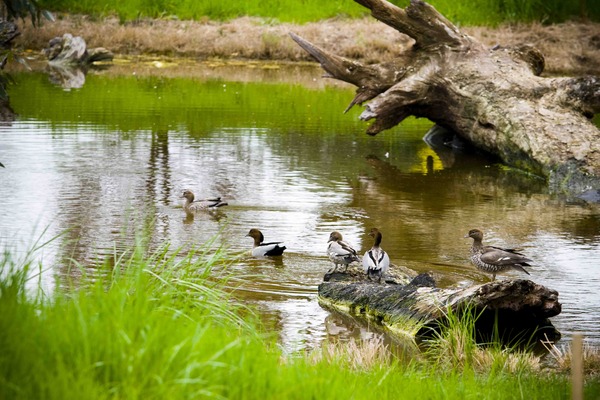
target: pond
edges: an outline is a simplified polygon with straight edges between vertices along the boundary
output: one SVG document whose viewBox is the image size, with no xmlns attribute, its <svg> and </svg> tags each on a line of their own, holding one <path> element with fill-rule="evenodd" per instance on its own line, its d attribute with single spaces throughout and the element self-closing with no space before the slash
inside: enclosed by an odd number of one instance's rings
<svg viewBox="0 0 600 400">
<path fill-rule="evenodd" d="M 316 298 L 317 286 L 331 265 L 324 253 L 330 232 L 337 229 L 362 253 L 372 245 L 368 230 L 377 226 L 384 234 L 382 246 L 390 255 L 392 262 L 422 272 L 432 272 L 441 286 L 478 284 L 490 280 L 467 262 L 471 240 L 463 238 L 472 227 L 484 230 L 488 244 L 521 247 L 535 262 L 529 279 L 559 291 L 564 311 L 552 320 L 567 341 L 573 332 L 584 332 L 590 343 L 600 344 L 600 207 L 550 193 L 542 180 L 500 165 L 482 156 L 433 151 L 422 138 L 432 125 L 428 120 L 409 119 L 397 127 L 373 137 L 365 135 L 366 124 L 358 120 L 360 106 L 343 114 L 355 91 L 350 86 L 321 79 L 321 71 L 312 65 L 193 65 L 166 68 L 158 62 L 125 65 L 88 74 L 82 87 L 65 90 L 42 72 L 14 72 L 15 84 L 10 87 L 11 104 L 16 116 L 0 126 L 0 186 L 4 190 L 0 207 L 0 245 L 21 254 L 50 239 L 39 256 L 47 267 L 39 283 L 49 292 L 64 279 L 70 259 L 92 269 L 95 261 L 134 244 L 136 235 L 143 231 L 155 248 L 168 241 L 175 247 L 211 242 L 243 255 L 233 268 L 245 277 L 236 295 L 258 307 L 270 329 L 280 332 L 280 345 L 287 351 L 312 348 L 327 340 L 374 337 L 379 333 L 320 308 Z M 181 192 L 188 187 L 200 197 L 220 195 L 230 204 L 220 212 L 188 218 L 182 208 Z M 284 241 L 287 249 L 282 259 L 250 258 L 251 239 L 245 236 L 250 228 L 261 228 L 267 240 Z M 507 272 L 498 278 L 524 278 L 520 272 Z"/>
</svg>

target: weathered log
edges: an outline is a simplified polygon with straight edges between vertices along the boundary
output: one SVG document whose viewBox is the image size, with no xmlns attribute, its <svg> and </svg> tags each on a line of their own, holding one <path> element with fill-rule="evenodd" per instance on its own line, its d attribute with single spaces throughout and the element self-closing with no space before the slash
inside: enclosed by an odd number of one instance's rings
<svg viewBox="0 0 600 400">
<path fill-rule="evenodd" d="M 48 59 L 48 65 L 46 69 L 48 73 L 50 81 L 68 90 L 77 88 L 81 88 L 85 84 L 86 74 L 89 68 L 94 68 L 94 63 L 112 61 L 114 56 L 110 51 L 102 47 L 96 48 L 87 48 L 85 40 L 81 37 L 66 33 L 62 36 L 56 37 L 50 40 L 48 46 L 42 51 Z"/>
<path fill-rule="evenodd" d="M 453 132 L 477 147 L 497 156 L 505 163 L 545 177 L 553 188 L 576 193 L 600 187 L 600 131 L 589 118 L 600 111 L 600 77 L 569 78 L 541 77 L 544 67 L 544 57 L 539 51 L 528 45 L 489 48 L 465 34 L 428 4 L 420 0 L 411 0 L 410 5 L 403 9 L 383 0 L 354 0 L 371 10 L 372 16 L 414 39 L 414 45 L 394 62 L 369 65 L 334 55 L 292 33 L 291 37 L 320 63 L 328 77 L 339 79 L 357 86 L 357 92 L 349 107 L 367 102 L 360 119 L 374 121 L 366 131 L 373 135 L 397 125 L 409 116 L 424 117 Z"/>
<path fill-rule="evenodd" d="M 48 59 L 50 65 L 55 66 L 88 66 L 95 62 L 112 61 L 115 56 L 108 50 L 101 47 L 88 49 L 85 40 L 79 36 L 74 36 L 66 32 L 63 36 L 56 37 L 50 40 L 47 48 L 42 51 Z"/>
<path fill-rule="evenodd" d="M 464 312 L 473 313 L 478 316 L 475 327 L 479 340 L 488 341 L 495 335 L 506 342 L 524 341 L 530 343 L 545 340 L 559 340 L 560 334 L 548 319 L 559 314 L 561 310 L 557 292 L 528 280 L 500 280 L 464 288 L 436 288 L 433 278 L 427 274 L 421 274 L 412 278 L 402 272 L 397 272 L 386 280 L 386 284 L 373 283 L 360 277 L 360 272 L 348 274 L 338 273 L 325 276 L 325 281 L 318 286 L 318 297 L 321 305 L 352 316 L 357 316 L 374 321 L 394 334 L 414 338 L 417 342 L 430 337 L 435 330 L 446 322 L 450 310 L 458 315 Z"/>
</svg>

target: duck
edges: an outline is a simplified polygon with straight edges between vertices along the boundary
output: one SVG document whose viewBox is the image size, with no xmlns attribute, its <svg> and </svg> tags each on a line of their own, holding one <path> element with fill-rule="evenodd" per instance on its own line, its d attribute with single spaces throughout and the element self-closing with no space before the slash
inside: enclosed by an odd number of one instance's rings
<svg viewBox="0 0 600 400">
<path fill-rule="evenodd" d="M 267 256 L 281 256 L 286 249 L 286 246 L 281 244 L 284 242 L 274 242 L 264 243 L 264 236 L 262 232 L 258 229 L 252 227 L 246 236 L 254 238 L 253 250 L 252 248 L 251 254 L 256 257 Z"/>
<path fill-rule="evenodd" d="M 508 249 L 492 246 L 483 246 L 482 241 L 484 236 L 482 231 L 478 229 L 471 229 L 465 237 L 469 237 L 473 239 L 473 244 L 470 250 L 470 260 L 473 265 L 483 272 L 492 274 L 492 281 L 494 281 L 497 273 L 512 269 L 520 271 L 530 275 L 530 273 L 523 268 L 529 265 L 533 261 L 517 251 L 519 249 Z"/>
<path fill-rule="evenodd" d="M 220 207 L 228 205 L 227 202 L 222 201 L 221 197 L 202 199 L 195 200 L 195 194 L 190 190 L 185 189 L 183 192 L 182 197 L 186 199 L 183 208 L 188 213 L 192 213 L 200 211 L 211 210 L 215 210 Z"/>
<path fill-rule="evenodd" d="M 370 280 L 377 279 L 378 283 L 381 283 L 382 276 L 389 270 L 390 260 L 389 255 L 380 247 L 382 239 L 382 233 L 376 228 L 372 228 L 368 235 L 374 238 L 374 243 L 370 250 L 366 251 L 362 259 L 362 262 L 364 270 Z"/>
<path fill-rule="evenodd" d="M 349 264 L 353 262 L 359 262 L 360 260 L 356 251 L 350 244 L 344 241 L 341 233 L 337 231 L 333 231 L 329 236 L 327 248 L 327 254 L 332 263 L 334 264 L 334 268 L 327 273 L 331 273 L 336 272 L 339 264 L 345 265 L 344 273 L 346 272 Z"/>
</svg>

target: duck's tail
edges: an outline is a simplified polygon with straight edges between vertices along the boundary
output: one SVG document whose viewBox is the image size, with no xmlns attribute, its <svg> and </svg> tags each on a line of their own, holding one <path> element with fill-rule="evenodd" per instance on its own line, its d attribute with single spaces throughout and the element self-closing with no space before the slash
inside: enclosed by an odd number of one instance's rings
<svg viewBox="0 0 600 400">
<path fill-rule="evenodd" d="M 513 264 L 513 269 L 526 273 L 527 275 L 531 275 L 530 274 L 526 269 L 524 269 L 522 265 L 516 264 L 514 266 Z M 526 264 L 524 264 L 528 266 L 530 265 Z"/>
</svg>

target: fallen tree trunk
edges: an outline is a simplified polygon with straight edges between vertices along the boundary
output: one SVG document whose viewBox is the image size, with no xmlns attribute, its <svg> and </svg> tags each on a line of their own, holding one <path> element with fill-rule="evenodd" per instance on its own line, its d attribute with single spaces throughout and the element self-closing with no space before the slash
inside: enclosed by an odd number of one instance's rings
<svg viewBox="0 0 600 400">
<path fill-rule="evenodd" d="M 291 37 L 319 62 L 329 77 L 345 81 L 358 87 L 357 92 L 349 107 L 367 102 L 361 120 L 374 120 L 366 132 L 373 135 L 397 125 L 409 116 L 424 117 L 453 132 L 477 147 L 497 156 L 505 163 L 545 177 L 554 188 L 577 193 L 600 187 L 600 132 L 590 118 L 600 111 L 600 77 L 564 78 L 541 77 L 545 63 L 543 55 L 532 46 L 501 47 L 487 48 L 473 38 L 462 33 L 430 5 L 420 0 L 413 0 L 405 10 L 383 0 L 354 0 L 372 11 L 372 16 L 415 40 L 411 50 L 399 56 L 394 62 L 368 65 L 334 55 L 292 33 Z"/>
<path fill-rule="evenodd" d="M 548 319 L 559 314 L 561 310 L 557 292 L 528 280 L 509 280 L 495 281 L 466 288 L 436 288 L 432 277 L 427 274 L 418 275 L 409 281 L 409 277 L 388 279 L 386 284 L 376 284 L 359 277 L 361 272 L 352 274 L 336 273 L 325 276 L 326 281 L 319 285 L 318 292 L 320 305 L 349 315 L 362 317 L 376 322 L 394 334 L 414 338 L 417 342 L 427 338 L 447 321 L 449 310 L 458 315 L 467 311 L 478 316 L 475 327 L 478 339 L 483 342 L 489 342 L 495 335 L 506 343 L 514 344 L 518 341 L 531 343 L 546 340 L 554 341 L 560 339 L 560 334 Z"/>
</svg>

